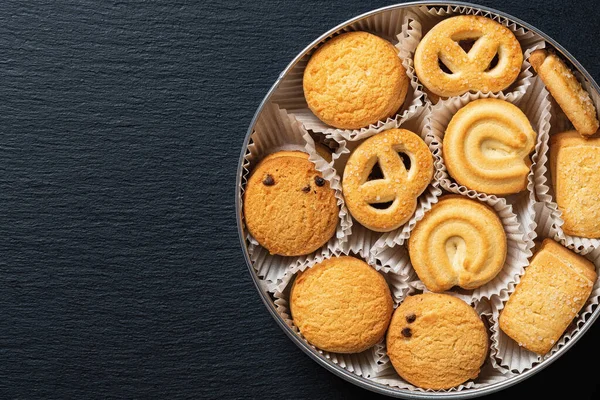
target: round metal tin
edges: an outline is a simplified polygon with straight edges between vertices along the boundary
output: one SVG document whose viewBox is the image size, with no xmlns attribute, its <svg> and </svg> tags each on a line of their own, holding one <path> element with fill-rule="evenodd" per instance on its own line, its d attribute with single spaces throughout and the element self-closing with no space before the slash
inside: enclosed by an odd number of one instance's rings
<svg viewBox="0 0 600 400">
<path fill-rule="evenodd" d="M 281 73 L 276 81 L 267 93 L 258 107 L 247 130 L 238 163 L 236 186 L 236 203 L 237 225 L 241 248 L 250 274 L 257 290 L 264 304 L 280 327 L 297 346 L 323 367 L 340 377 L 356 385 L 368 390 L 393 397 L 409 399 L 463 399 L 479 397 L 496 392 L 516 384 L 539 372 L 556 360 L 572 347 L 577 341 L 589 328 L 600 315 L 600 307 L 596 308 L 588 320 L 576 335 L 555 353 L 525 372 L 508 378 L 502 381 L 482 387 L 450 392 L 424 392 L 395 388 L 375 382 L 369 379 L 356 375 L 333 363 L 303 341 L 288 327 L 282 318 L 277 312 L 270 296 L 260 284 L 259 279 L 252 265 L 248 251 L 242 219 L 241 188 L 242 182 L 243 160 L 254 127 L 260 114 L 281 81 L 301 58 L 323 40 L 347 26 L 375 14 L 388 12 L 397 9 L 418 6 L 466 6 L 499 15 L 539 35 L 559 52 L 589 81 L 591 86 L 596 92 L 600 93 L 600 88 L 596 82 L 577 60 L 565 49 L 558 43 L 543 32 L 531 25 L 513 16 L 498 10 L 472 3 L 455 1 L 416 1 L 379 8 L 350 19 L 324 33 L 310 44 L 297 55 Z"/>
</svg>

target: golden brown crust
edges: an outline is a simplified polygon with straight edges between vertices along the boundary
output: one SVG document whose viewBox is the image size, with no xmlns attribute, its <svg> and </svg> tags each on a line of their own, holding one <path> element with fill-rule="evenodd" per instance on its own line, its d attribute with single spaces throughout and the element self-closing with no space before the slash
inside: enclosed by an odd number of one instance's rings
<svg viewBox="0 0 600 400">
<path fill-rule="evenodd" d="M 243 208 L 246 227 L 254 238 L 271 253 L 287 256 L 297 256 L 311 253 L 325 244 L 335 233 L 338 221 L 339 210 L 334 190 L 330 188 L 329 184 L 316 169 L 306 153 L 285 151 L 272 154 L 264 158 L 254 169 L 246 185 Z"/>
<path fill-rule="evenodd" d="M 419 136 L 412 132 L 404 129 L 392 129 L 380 133 L 367 139 L 354 150 L 347 161 L 344 171 L 342 184 L 346 204 L 353 218 L 369 229 L 381 232 L 392 231 L 408 221 L 415 211 L 418 197 L 427 187 L 433 176 L 433 157 L 427 145 Z M 379 179 L 368 181 L 369 174 L 376 163 L 378 163 L 384 175 L 383 179 Z M 410 167 L 407 171 L 399 152 L 404 154 L 410 158 Z M 376 208 L 371 205 L 389 202 L 393 202 L 388 208 L 382 209 Z"/>
<path fill-rule="evenodd" d="M 325 123 L 337 128 L 348 129 L 358 129 L 393 116 L 402 106 L 408 90 L 409 81 L 396 48 L 386 40 L 366 32 L 347 32 L 333 38 L 321 46 L 311 57 L 304 72 L 303 81 L 304 94 L 308 105 L 312 112 Z"/>
<path fill-rule="evenodd" d="M 458 298 L 444 294 L 426 293 L 407 297 L 394 313 L 387 335 L 387 352 L 392 364 L 400 376 L 412 384 L 421 388 L 438 390 L 451 388 L 477 377 L 488 353 L 488 334 L 482 321 L 473 308 Z"/>
<path fill-rule="evenodd" d="M 505 333 L 519 344 L 529 350 L 542 355 L 546 354 L 561 337 L 571 322 L 587 301 L 597 276 L 594 265 L 583 257 L 574 253 L 553 240 L 548 238 L 543 241 L 541 248 L 535 254 L 515 290 L 509 298 L 499 318 L 499 326 Z"/>
<path fill-rule="evenodd" d="M 600 238 L 600 173 L 600 138 L 583 138 L 577 131 L 573 130 L 550 136 L 550 167 L 556 203 L 561 211 L 564 222 L 562 229 L 566 234 L 590 238 Z"/>
<path fill-rule="evenodd" d="M 296 278 L 292 287 L 290 297 L 290 307 L 294 323 L 309 342 L 322 350 L 340 353 L 355 353 L 363 351 L 375 345 L 384 335 L 392 315 L 393 303 L 389 288 L 384 278 L 378 272 L 363 261 L 353 257 L 343 256 L 328 259 L 299 274 Z"/>
<path fill-rule="evenodd" d="M 540 49 L 533 52 L 529 57 L 529 61 L 538 75 L 575 128 L 580 134 L 586 136 L 593 135 L 599 128 L 599 122 L 597 118 L 595 107 L 590 97 L 588 92 L 584 90 L 582 86 L 572 72 L 560 58 L 555 55 L 544 50 Z"/>
<path fill-rule="evenodd" d="M 477 16 L 466 16 L 462 15 L 446 19 L 435 25 L 423 38 L 419 43 L 415 52 L 414 60 L 415 70 L 420 81 L 432 92 L 442 97 L 457 96 L 469 91 L 497 92 L 505 89 L 511 85 L 519 75 L 523 61 L 523 55 L 521 47 L 514 34 L 507 28 L 488 18 Z M 462 40 L 477 40 L 468 53 L 458 44 Z M 490 64 L 497 54 L 499 63 L 493 68 L 488 70 Z M 439 65 L 440 60 L 451 70 L 451 74 L 446 73 Z"/>
<path fill-rule="evenodd" d="M 504 195 L 516 193 L 526 189 L 531 163 L 529 155 L 535 148 L 536 135 L 526 115 L 516 106 L 504 100 L 489 98 L 473 101 L 462 108 L 453 116 L 445 132 L 442 149 L 445 163 L 449 173 L 458 183 L 467 187 L 487 194 Z"/>
<path fill-rule="evenodd" d="M 432 207 L 416 225 L 409 239 L 408 245 L 411 262 L 421 281 L 433 292 L 442 292 L 457 286 L 467 289 L 474 289 L 483 285 L 493 279 L 503 267 L 507 252 L 507 244 L 506 235 L 501 221 L 495 211 L 481 202 L 458 195 L 445 195 Z"/>
</svg>

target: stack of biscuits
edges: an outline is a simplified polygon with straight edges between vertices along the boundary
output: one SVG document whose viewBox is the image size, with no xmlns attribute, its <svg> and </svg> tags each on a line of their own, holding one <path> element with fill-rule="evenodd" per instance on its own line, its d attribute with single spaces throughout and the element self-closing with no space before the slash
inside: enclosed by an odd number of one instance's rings
<svg viewBox="0 0 600 400">
<path fill-rule="evenodd" d="M 501 94 L 510 92 L 526 68 L 555 106 L 554 112 L 563 115 L 573 126 L 550 136 L 548 174 L 552 197 L 561 212 L 563 233 L 587 239 L 600 239 L 600 139 L 595 105 L 567 62 L 556 52 L 546 47 L 525 51 L 512 29 L 495 19 L 479 15 L 453 15 L 439 20 L 422 35 L 408 63 L 400 57 L 399 47 L 379 35 L 362 30 L 340 33 L 320 44 L 309 56 L 302 73 L 302 91 L 308 112 L 333 130 L 368 132 L 350 144 L 343 140 L 344 154 L 326 145 L 328 137 L 311 131 L 316 144 L 314 154 L 302 149 L 275 149 L 253 165 L 243 189 L 243 219 L 248 235 L 271 255 L 298 261 L 294 270 L 288 271 L 289 283 L 278 287 L 289 305 L 291 323 L 304 340 L 323 352 L 357 354 L 381 345 L 397 377 L 419 389 L 448 390 L 477 380 L 486 361 L 490 363 L 493 327 L 515 345 L 542 358 L 551 353 L 590 299 L 597 277 L 596 264 L 580 249 L 571 249 L 552 235 L 537 238 L 537 246 L 533 248 L 533 233 L 516 240 L 501 209 L 512 215 L 511 201 L 539 202 L 532 177 L 543 135 L 521 103 Z M 390 282 L 388 269 L 349 239 L 340 237 L 338 251 L 325 251 L 336 235 L 341 215 L 347 212 L 356 231 L 369 232 L 370 244 L 397 231 L 407 235 L 392 245 L 405 250 L 411 275 L 403 276 L 405 289 L 399 296 Z M 429 123 L 422 130 L 400 123 L 388 129 L 371 129 L 398 118 L 407 107 L 407 95 L 416 88 L 422 89 L 423 114 L 429 121 L 436 120 L 431 110 L 461 103 L 444 128 L 438 154 L 432 149 Z M 513 243 L 523 243 L 529 257 L 509 285 L 498 277 L 509 274 Z M 480 288 L 492 287 L 503 305 L 484 315 L 478 306 L 492 298 L 471 296 Z M 421 200 L 430 186 L 439 191 L 429 207 L 421 208 Z M 335 173 L 333 178 L 315 165 L 313 159 L 318 156 Z M 440 184 L 438 171 L 442 171 L 460 192 Z M 336 200 L 336 188 L 342 192 L 343 203 Z"/>
</svg>

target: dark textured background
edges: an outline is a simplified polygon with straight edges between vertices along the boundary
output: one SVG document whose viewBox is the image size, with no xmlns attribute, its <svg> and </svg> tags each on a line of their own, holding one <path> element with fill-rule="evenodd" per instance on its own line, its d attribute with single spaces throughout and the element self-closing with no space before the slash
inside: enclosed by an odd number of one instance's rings
<svg viewBox="0 0 600 400">
<path fill-rule="evenodd" d="M 260 101 L 287 63 L 318 35 L 348 18 L 392 2 L 380 1 L 318 1 L 134 2 L 90 1 L 0 2 L 0 398 L 356 398 L 369 394 L 326 371 L 301 352 L 278 327 L 261 302 L 243 260 L 235 227 L 234 186 L 238 157 L 246 129 Z M 596 79 L 600 79 L 598 11 L 593 0 L 579 1 L 574 9 L 565 10 L 567 2 L 505 0 L 485 2 L 542 28 L 574 54 Z M 598 398 L 597 367 L 582 364 L 600 357 L 598 322 L 575 347 L 553 365 L 527 381 L 491 397 L 515 396 L 529 390 L 543 398 L 569 387 L 574 398 Z"/>
</svg>

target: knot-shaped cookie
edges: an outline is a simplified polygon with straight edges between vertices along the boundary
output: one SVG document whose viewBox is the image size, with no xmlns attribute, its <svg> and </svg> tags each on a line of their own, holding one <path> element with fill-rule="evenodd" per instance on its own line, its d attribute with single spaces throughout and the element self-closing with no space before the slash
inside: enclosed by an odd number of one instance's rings
<svg viewBox="0 0 600 400">
<path fill-rule="evenodd" d="M 466 289 L 474 289 L 483 285 L 493 279 L 503 267 L 507 251 L 506 235 L 501 221 L 495 212 L 489 207 L 477 201 L 458 195 L 446 195 L 440 199 L 415 227 L 409 239 L 408 247 L 411 262 L 419 278 L 430 291 L 442 292 L 456 286 Z"/>
<path fill-rule="evenodd" d="M 380 133 L 366 140 L 355 149 L 348 160 L 344 172 L 342 185 L 346 204 L 352 216 L 364 226 L 374 231 L 385 232 L 395 229 L 407 222 L 415 211 L 418 197 L 427 187 L 433 176 L 433 160 L 432 155 L 424 141 L 416 134 L 405 129 L 392 129 Z"/>
<path fill-rule="evenodd" d="M 535 146 L 536 134 L 525 114 L 517 107 L 507 101 L 489 98 L 473 101 L 458 111 L 452 118 L 446 130 L 443 140 L 443 155 L 449 174 L 460 184 L 468 188 L 489 194 L 502 195 L 517 193 L 525 189 L 531 164 L 529 157 Z"/>
<path fill-rule="evenodd" d="M 415 70 L 420 81 L 432 92 L 442 97 L 457 96 L 469 91 L 497 92 L 505 89 L 513 83 L 519 75 L 523 59 L 522 49 L 514 34 L 507 28 L 491 19 L 479 16 L 456 16 L 442 21 L 433 27 L 418 44 L 414 57 Z M 460 45 L 474 41 L 471 48 L 467 51 Z M 442 68 L 441 62 L 446 66 L 446 71 Z"/>
</svg>

